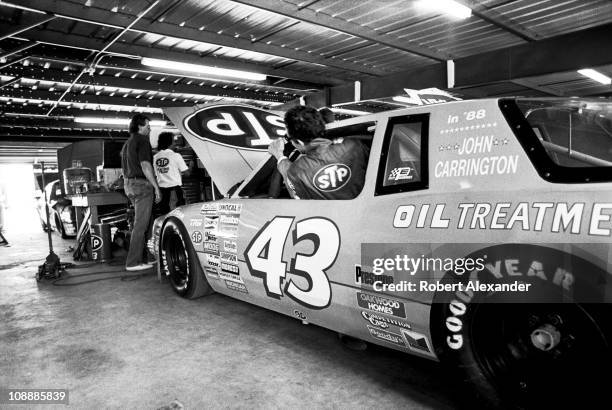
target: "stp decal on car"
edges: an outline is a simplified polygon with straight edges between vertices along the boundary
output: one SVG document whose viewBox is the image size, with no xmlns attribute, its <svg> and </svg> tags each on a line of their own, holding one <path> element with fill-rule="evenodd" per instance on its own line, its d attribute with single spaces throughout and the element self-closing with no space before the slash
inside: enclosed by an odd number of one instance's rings
<svg viewBox="0 0 612 410">
<path fill-rule="evenodd" d="M 272 138 L 277 138 L 286 134 L 283 118 L 268 111 L 253 107 L 236 105 L 216 105 L 203 108 L 186 117 L 183 123 L 186 129 L 198 138 L 217 144 L 230 147 L 261 151 L 266 150 Z"/>
<path fill-rule="evenodd" d="M 325 166 L 317 171 L 313 178 L 313 184 L 319 191 L 330 192 L 335 191 L 341 188 L 347 184 L 351 177 L 351 171 L 349 167 L 343 164 L 337 163 Z"/>
<path fill-rule="evenodd" d="M 376 312 L 394 316 L 402 318 L 406 318 L 405 311 L 405 307 L 403 303 L 397 300 L 376 295 L 373 295 L 361 292 L 357 292 L 357 301 L 359 306 L 366 309 Z"/>
<path fill-rule="evenodd" d="M 294 246 L 303 241 L 311 241 L 314 245 L 314 251 L 309 254 L 297 253 L 293 259 L 288 272 L 286 262 L 282 260 L 283 250 L 294 220 L 294 217 L 276 217 L 264 225 L 262 229 L 256 234 L 245 250 L 245 259 L 250 273 L 255 277 L 262 279 L 264 287 L 268 296 L 277 299 L 287 296 L 299 303 L 313 309 L 322 309 L 328 307 L 331 301 L 331 287 L 326 271 L 335 263 L 340 247 L 340 233 L 337 226 L 330 219 L 319 217 L 309 218 L 296 222 L 293 234 L 293 242 Z M 287 272 L 306 278 L 310 286 L 306 289 L 299 288 L 292 279 L 287 280 Z"/>
<path fill-rule="evenodd" d="M 203 236 L 201 232 L 199 231 L 193 231 L 191 235 L 191 239 L 194 244 L 198 244 L 202 243 L 203 239 Z"/>
</svg>

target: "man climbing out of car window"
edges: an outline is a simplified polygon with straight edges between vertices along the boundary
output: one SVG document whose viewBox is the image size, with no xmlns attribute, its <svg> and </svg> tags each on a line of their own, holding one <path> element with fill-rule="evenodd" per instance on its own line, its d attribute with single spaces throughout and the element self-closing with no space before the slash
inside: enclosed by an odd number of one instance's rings
<svg viewBox="0 0 612 410">
<path fill-rule="evenodd" d="M 302 154 L 292 163 L 283 153 L 285 145 L 284 139 L 280 138 L 272 141 L 268 149 L 269 153 L 277 159 L 277 167 L 293 197 L 300 199 L 351 199 L 357 196 L 362 189 L 364 184 L 369 150 L 364 144 L 357 140 L 348 138 L 331 140 L 325 138 L 325 123 L 321 115 L 315 108 L 307 106 L 298 106 L 290 109 L 284 117 L 288 141 Z"/>
</svg>

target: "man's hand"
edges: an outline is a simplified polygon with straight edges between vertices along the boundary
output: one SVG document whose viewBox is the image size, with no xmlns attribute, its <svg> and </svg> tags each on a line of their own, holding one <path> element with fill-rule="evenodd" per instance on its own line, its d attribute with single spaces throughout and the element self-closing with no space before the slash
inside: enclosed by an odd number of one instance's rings
<svg viewBox="0 0 612 410">
<path fill-rule="evenodd" d="M 268 148 L 268 152 L 278 160 L 279 158 L 283 156 L 284 146 L 285 146 L 285 142 L 283 138 L 277 138 L 270 143 Z"/>
<path fill-rule="evenodd" d="M 159 187 L 155 186 L 155 203 L 160 203 L 162 198 L 161 191 Z"/>
</svg>

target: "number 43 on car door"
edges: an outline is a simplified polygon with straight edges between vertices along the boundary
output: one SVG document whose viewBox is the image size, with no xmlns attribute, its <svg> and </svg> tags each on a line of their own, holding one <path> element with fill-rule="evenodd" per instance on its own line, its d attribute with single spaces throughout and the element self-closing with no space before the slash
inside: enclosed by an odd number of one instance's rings
<svg viewBox="0 0 612 410">
<path fill-rule="evenodd" d="M 328 307 L 331 301 L 332 293 L 327 271 L 334 263 L 338 255 L 340 244 L 340 234 L 336 225 L 329 218 L 315 217 L 301 220 L 296 223 L 292 233 L 292 253 L 288 270 L 287 263 L 283 259 L 283 252 L 295 218 L 291 217 L 279 216 L 266 223 L 249 244 L 245 252 L 246 263 L 252 275 L 262 279 L 264 287 L 268 296 L 278 299 L 286 296 L 307 307 L 314 309 L 322 309 Z M 297 245 L 305 241 L 311 241 L 315 250 L 310 254 L 299 253 L 295 251 Z M 287 278 L 287 272 L 304 278 L 308 284 L 306 289 L 299 287 L 291 278 Z"/>
</svg>

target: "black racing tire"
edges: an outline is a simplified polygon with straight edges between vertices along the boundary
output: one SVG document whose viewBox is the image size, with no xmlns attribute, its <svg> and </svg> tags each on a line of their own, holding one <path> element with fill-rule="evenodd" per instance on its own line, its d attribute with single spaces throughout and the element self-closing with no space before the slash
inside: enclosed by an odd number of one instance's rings
<svg viewBox="0 0 612 410">
<path fill-rule="evenodd" d="M 545 246 L 511 244 L 490 247 L 466 256 L 474 259 L 482 257 L 489 263 L 485 269 L 471 277 L 483 283 L 511 283 L 517 281 L 531 285 L 529 292 L 481 292 L 461 291 L 436 293 L 431 312 L 431 329 L 433 341 L 438 357 L 461 386 L 462 399 L 467 408 L 477 403 L 479 407 L 496 408 L 564 408 L 604 399 L 607 394 L 606 377 L 602 377 L 610 367 L 612 334 L 611 328 L 612 308 L 605 296 L 605 285 L 608 274 L 585 259 Z M 448 272 L 440 283 L 468 283 L 471 275 Z"/>
<path fill-rule="evenodd" d="M 214 293 L 207 280 L 200 265 L 199 260 L 186 231 L 181 222 L 174 218 L 169 218 L 162 229 L 161 236 L 160 256 L 159 261 L 162 274 L 167 274 L 172 288 L 180 296 L 189 299 L 193 299 Z"/>
</svg>

